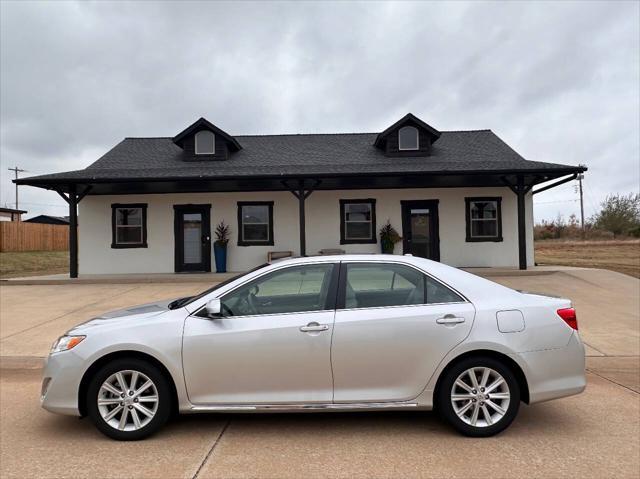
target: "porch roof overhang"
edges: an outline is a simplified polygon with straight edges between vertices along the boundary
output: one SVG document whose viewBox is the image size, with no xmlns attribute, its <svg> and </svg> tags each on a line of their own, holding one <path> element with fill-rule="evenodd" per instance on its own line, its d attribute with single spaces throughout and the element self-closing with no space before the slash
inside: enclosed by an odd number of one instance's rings
<svg viewBox="0 0 640 479">
<path fill-rule="evenodd" d="M 118 195 L 209 192 L 276 191 L 290 191 L 289 183 L 307 180 L 314 181 L 314 190 L 381 189 L 425 188 L 478 187 L 503 187 L 515 183 L 518 177 L 529 187 L 569 175 L 574 175 L 586 171 L 586 166 L 546 169 L 475 170 L 459 171 L 403 172 L 390 173 L 386 172 L 320 173 L 308 172 L 297 174 L 271 174 L 222 176 L 148 175 L 137 177 L 133 171 L 131 175 L 111 176 L 102 172 L 82 170 L 65 174 L 26 178 L 13 181 L 20 185 L 27 185 L 67 193 L 73 188 L 77 191 L 91 186 L 88 195 Z"/>
</svg>

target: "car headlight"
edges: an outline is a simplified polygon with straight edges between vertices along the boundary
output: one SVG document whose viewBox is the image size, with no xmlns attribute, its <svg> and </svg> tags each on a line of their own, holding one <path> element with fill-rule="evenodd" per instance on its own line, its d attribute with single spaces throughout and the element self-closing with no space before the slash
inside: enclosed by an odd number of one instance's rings
<svg viewBox="0 0 640 479">
<path fill-rule="evenodd" d="M 54 342 L 51 349 L 51 353 L 55 353 L 70 350 L 76 346 L 86 338 L 86 336 L 62 336 Z"/>
</svg>

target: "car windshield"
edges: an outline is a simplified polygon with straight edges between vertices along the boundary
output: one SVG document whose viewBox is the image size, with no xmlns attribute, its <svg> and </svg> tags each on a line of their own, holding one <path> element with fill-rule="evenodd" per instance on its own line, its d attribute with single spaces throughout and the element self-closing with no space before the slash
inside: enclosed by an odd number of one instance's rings
<svg viewBox="0 0 640 479">
<path fill-rule="evenodd" d="M 197 300 L 198 300 L 212 292 L 240 278 L 263 268 L 270 265 L 269 263 L 265 263 L 261 265 L 250 270 L 245 273 L 240 274 L 227 279 L 196 295 L 182 298 L 175 300 L 169 304 L 168 308 L 172 310 L 178 308 L 183 307 Z"/>
</svg>

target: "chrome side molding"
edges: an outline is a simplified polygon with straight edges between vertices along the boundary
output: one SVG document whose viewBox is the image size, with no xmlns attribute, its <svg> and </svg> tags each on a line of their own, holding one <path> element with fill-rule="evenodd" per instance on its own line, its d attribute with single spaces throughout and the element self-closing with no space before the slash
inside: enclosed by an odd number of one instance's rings
<svg viewBox="0 0 640 479">
<path fill-rule="evenodd" d="M 260 404 L 242 405 L 226 404 L 205 406 L 203 405 L 192 405 L 190 410 L 194 412 L 237 411 L 304 411 L 341 410 L 378 409 L 392 408 L 390 409 L 418 407 L 418 403 L 398 402 L 381 402 L 379 403 L 329 403 L 307 404 Z"/>
</svg>

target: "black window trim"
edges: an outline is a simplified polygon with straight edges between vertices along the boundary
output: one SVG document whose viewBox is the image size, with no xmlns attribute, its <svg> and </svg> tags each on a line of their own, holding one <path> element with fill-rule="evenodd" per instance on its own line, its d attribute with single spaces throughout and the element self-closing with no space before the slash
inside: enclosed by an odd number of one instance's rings
<svg viewBox="0 0 640 479">
<path fill-rule="evenodd" d="M 243 201 L 241 202 L 237 202 L 237 213 L 238 235 L 237 246 L 274 246 L 273 208 L 274 206 L 274 201 Z M 243 235 L 242 210 L 243 206 L 268 206 L 269 225 L 268 229 L 269 235 L 269 239 L 266 241 L 256 241 L 252 240 L 246 241 L 242 239 Z"/>
<path fill-rule="evenodd" d="M 148 248 L 147 239 L 147 213 L 148 203 L 111 203 L 112 215 L 112 238 L 111 249 L 118 249 L 141 248 Z M 140 208 L 142 211 L 142 243 L 117 243 L 116 218 L 116 211 L 121 208 Z"/>
<path fill-rule="evenodd" d="M 459 291 L 422 269 L 412 264 L 396 261 L 382 261 L 368 260 L 364 261 L 350 260 L 340 262 L 340 270 L 338 282 L 338 287 L 336 299 L 336 311 L 345 311 L 367 309 L 378 309 L 408 307 L 417 307 L 432 306 L 454 304 L 468 304 L 472 302 Z M 417 271 L 425 276 L 424 287 L 424 295 L 425 303 L 387 306 L 379 306 L 355 308 L 346 308 L 346 288 L 347 264 L 371 265 L 380 264 L 391 264 L 409 267 Z M 429 303 L 427 295 L 427 278 L 429 278 L 456 294 L 462 301 L 440 303 Z"/>
<path fill-rule="evenodd" d="M 353 244 L 377 244 L 376 211 L 376 198 L 366 198 L 364 199 L 340 199 L 340 245 Z M 366 239 L 347 239 L 345 236 L 346 232 L 345 219 L 345 205 L 350 204 L 362 204 L 367 202 L 371 207 L 371 237 Z"/>
<path fill-rule="evenodd" d="M 465 212 L 466 234 L 466 242 L 503 242 L 502 229 L 502 216 L 501 205 L 502 197 L 465 197 Z M 495 201 L 497 205 L 497 235 L 489 237 L 489 236 L 484 237 L 472 236 L 471 219 L 471 203 L 476 202 L 480 202 L 482 201 Z"/>
</svg>

